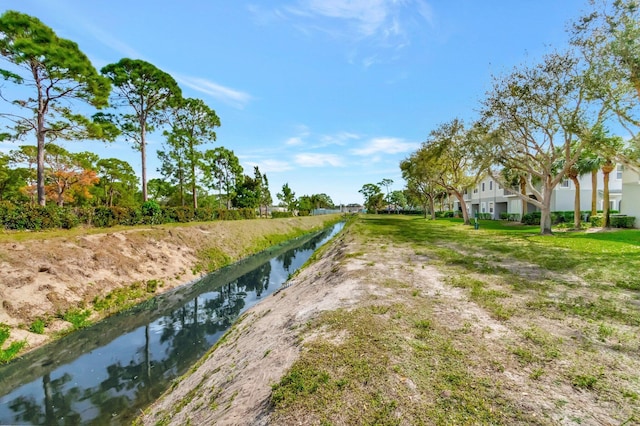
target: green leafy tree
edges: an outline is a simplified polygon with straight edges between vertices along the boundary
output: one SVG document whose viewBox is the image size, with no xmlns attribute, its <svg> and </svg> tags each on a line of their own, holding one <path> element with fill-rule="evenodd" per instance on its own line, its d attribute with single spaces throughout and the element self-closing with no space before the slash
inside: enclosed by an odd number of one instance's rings
<svg viewBox="0 0 640 426">
<path fill-rule="evenodd" d="M 462 121 L 457 118 L 449 122 L 444 123 L 430 133 L 429 138 L 422 145 L 418 151 L 416 160 L 427 166 L 431 182 L 438 187 L 442 187 L 446 192 L 455 196 L 460 204 L 465 225 L 470 223 L 466 203 L 464 199 L 464 191 L 476 185 L 484 173 L 483 166 L 479 164 L 475 155 L 466 129 Z"/>
<path fill-rule="evenodd" d="M 268 206 L 272 203 L 272 199 L 269 188 L 268 184 L 268 180 L 266 174 L 261 173 L 258 166 L 254 166 L 254 179 L 257 183 L 259 216 L 262 217 L 262 209 L 264 206 L 264 214 L 266 218 L 268 211 Z"/>
<path fill-rule="evenodd" d="M 364 199 L 364 203 L 365 209 L 369 212 L 373 211 L 375 214 L 383 205 L 384 197 L 379 186 L 375 184 L 367 183 L 358 191 L 363 195 Z"/>
<path fill-rule="evenodd" d="M 627 146 L 614 152 L 606 152 L 605 156 L 613 158 L 636 169 L 640 168 L 640 117 L 640 5 L 637 0 L 616 0 L 597 2 L 592 0 L 593 9 L 574 23 L 572 30 L 572 44 L 578 47 L 588 67 L 588 73 L 584 83 L 590 97 L 599 99 L 609 106 L 622 126 L 629 132 L 630 138 Z"/>
<path fill-rule="evenodd" d="M 142 201 L 148 200 L 147 187 L 146 154 L 146 136 L 147 132 L 153 131 L 156 126 L 164 124 L 167 120 L 168 109 L 180 101 L 182 94 L 178 85 L 172 76 L 146 61 L 124 58 L 118 62 L 104 66 L 101 71 L 112 83 L 114 90 L 112 104 L 118 107 L 129 106 L 134 113 L 122 113 L 115 118 L 123 134 L 141 154 Z"/>
<path fill-rule="evenodd" d="M 220 202 L 222 202 L 222 192 L 224 192 L 226 199 L 226 207 L 230 210 L 232 201 L 235 195 L 234 191 L 243 176 L 243 170 L 238 158 L 233 151 L 223 147 L 219 147 L 212 150 L 205 151 L 202 161 L 202 166 L 204 173 L 203 178 L 205 185 L 213 189 L 218 189 Z"/>
<path fill-rule="evenodd" d="M 183 142 L 180 138 L 175 138 L 170 134 L 167 140 L 169 146 L 162 151 L 158 151 L 157 153 L 161 166 L 158 170 L 162 175 L 172 183 L 176 185 L 176 189 L 178 193 L 180 206 L 185 206 L 185 192 L 187 168 L 185 161 L 186 156 L 185 152 L 186 148 Z"/>
<path fill-rule="evenodd" d="M 296 204 L 295 192 L 289 187 L 288 183 L 285 183 L 282 188 L 282 191 L 279 193 L 277 193 L 277 198 L 287 207 L 287 211 L 292 212 L 296 210 Z"/>
<path fill-rule="evenodd" d="M 541 63 L 534 66 L 520 68 L 504 78 L 497 79 L 483 104 L 482 125 L 477 125 L 478 130 L 488 124 L 493 127 L 491 132 L 477 131 L 474 146 L 484 159 L 490 158 L 500 166 L 520 173 L 526 180 L 527 194 L 514 193 L 524 202 L 533 204 L 541 210 L 541 235 L 551 234 L 551 202 L 554 189 L 580 157 L 583 150 L 590 148 L 594 141 L 591 135 L 599 128 L 606 115 L 608 106 L 602 102 L 589 102 L 589 86 L 585 81 L 588 71 L 571 52 L 548 54 Z M 508 186 L 501 175 L 490 169 L 493 178 L 504 186 Z M 564 165 L 560 168 L 556 167 L 559 162 Z"/>
<path fill-rule="evenodd" d="M 20 99 L 3 99 L 11 104 L 11 109 L 0 114 L 8 123 L 9 133 L 3 136 L 19 140 L 29 134 L 35 135 L 37 149 L 36 166 L 37 201 L 41 206 L 46 204 L 44 159 L 46 143 L 58 139 L 113 139 L 118 132 L 109 123 L 94 121 L 74 111 L 73 106 L 78 101 L 100 108 L 107 106 L 110 89 L 109 81 L 99 74 L 84 53 L 82 53 L 75 42 L 58 37 L 53 30 L 34 17 L 15 11 L 6 11 L 0 17 L 0 55 L 12 65 L 11 69 L 0 69 L 0 75 L 4 80 L 32 89 L 31 94 Z"/>
<path fill-rule="evenodd" d="M 165 204 L 175 195 L 176 191 L 176 187 L 170 184 L 171 183 L 159 178 L 156 178 L 149 180 L 148 184 L 149 198 L 161 204 Z"/>
<path fill-rule="evenodd" d="M 13 167 L 13 160 L 11 155 L 0 153 L 0 201 L 12 201 L 18 203 L 24 200 L 24 194 L 19 190 L 22 188 L 28 186 L 28 180 L 31 173 L 27 168 L 21 167 L 17 168 Z"/>
<path fill-rule="evenodd" d="M 186 168 L 186 176 L 190 186 L 192 197 L 192 204 L 194 208 L 198 208 L 197 195 L 197 176 L 202 163 L 203 153 L 196 148 L 207 142 L 216 140 L 215 128 L 220 126 L 220 121 L 214 110 L 209 107 L 200 99 L 187 98 L 182 100 L 173 108 L 170 121 L 171 129 L 165 132 L 170 149 L 170 154 L 163 156 L 163 163 L 173 158 L 179 165 L 174 168 L 179 172 L 181 184 L 183 182 Z M 162 169 L 171 168 L 168 165 Z"/>
<path fill-rule="evenodd" d="M 397 190 L 390 192 L 388 199 L 389 199 L 389 203 L 394 205 L 396 211 L 397 213 L 399 209 L 405 209 L 407 205 L 407 200 L 403 191 Z"/>
<path fill-rule="evenodd" d="M 437 195 L 444 190 L 437 182 L 437 177 L 434 173 L 438 170 L 436 161 L 432 156 L 426 155 L 424 150 L 418 150 L 400 163 L 400 167 L 403 179 L 407 182 L 407 189 L 412 196 L 422 207 L 426 219 L 428 211 L 431 215 L 431 219 L 435 220 L 435 203 Z"/>
<path fill-rule="evenodd" d="M 332 200 L 328 195 L 324 193 L 319 193 L 321 194 L 312 194 L 311 198 L 313 202 L 314 207 L 318 209 L 323 208 L 333 208 L 334 204 Z"/>
<path fill-rule="evenodd" d="M 236 183 L 236 188 L 233 201 L 233 206 L 240 208 L 258 208 L 260 201 L 261 182 L 247 175 L 245 175 L 240 181 Z"/>
<path fill-rule="evenodd" d="M 394 182 L 393 180 L 388 178 L 383 178 L 382 181 L 377 184 L 378 186 L 383 187 L 385 188 L 386 192 L 385 202 L 391 205 L 389 188 Z"/>
<path fill-rule="evenodd" d="M 128 162 L 115 158 L 99 159 L 96 164 L 98 175 L 100 179 L 99 186 L 102 191 L 102 197 L 106 206 L 111 207 L 115 205 L 128 206 L 133 204 L 133 199 L 138 183 L 138 179 L 132 167 Z"/>
</svg>

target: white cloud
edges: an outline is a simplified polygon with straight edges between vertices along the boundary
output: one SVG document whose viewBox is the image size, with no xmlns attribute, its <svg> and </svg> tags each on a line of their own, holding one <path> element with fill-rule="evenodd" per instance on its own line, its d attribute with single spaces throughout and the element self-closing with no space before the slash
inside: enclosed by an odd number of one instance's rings
<svg viewBox="0 0 640 426">
<path fill-rule="evenodd" d="M 295 136 L 297 137 L 292 137 L 288 139 L 285 141 L 285 145 L 290 146 L 299 146 L 304 144 L 304 143 L 301 137 L 299 137 Z"/>
<path fill-rule="evenodd" d="M 293 166 L 288 162 L 279 160 L 267 159 L 256 161 L 249 161 L 245 164 L 249 167 L 245 167 L 245 170 L 249 169 L 252 170 L 254 166 L 258 166 L 261 173 L 274 173 L 287 171 L 293 169 Z"/>
<path fill-rule="evenodd" d="M 244 92 L 229 88 L 218 84 L 203 78 L 197 77 L 186 76 L 174 74 L 177 81 L 199 92 L 207 94 L 220 101 L 231 105 L 238 108 L 242 108 L 252 100 L 252 96 Z"/>
<path fill-rule="evenodd" d="M 343 132 L 339 132 L 335 134 L 327 135 L 322 135 L 320 138 L 320 146 L 337 145 L 345 145 L 350 140 L 355 140 L 360 139 L 360 136 L 357 134 L 344 131 Z"/>
<path fill-rule="evenodd" d="M 326 165 L 336 167 L 341 167 L 344 165 L 342 159 L 338 156 L 334 154 L 308 153 L 301 153 L 294 156 L 295 163 L 302 167 L 320 167 Z"/>
<path fill-rule="evenodd" d="M 370 38 L 374 38 L 388 47 L 401 47 L 408 44 L 409 34 L 409 26 L 415 24 L 416 20 L 426 21 L 429 26 L 433 28 L 435 20 L 433 11 L 425 0 L 298 0 L 296 4 L 278 11 L 278 15 L 285 20 L 287 16 L 295 20 L 293 25 L 298 29 L 308 35 L 312 31 L 319 31 L 337 37 L 360 40 Z M 342 28 L 333 24 L 342 24 Z"/>
<path fill-rule="evenodd" d="M 367 145 L 360 148 L 351 150 L 351 154 L 362 156 L 370 156 L 381 153 L 388 154 L 396 154 L 413 151 L 419 148 L 419 143 L 409 142 L 402 139 L 387 137 L 388 138 L 381 137 L 372 139 L 367 143 Z"/>
</svg>

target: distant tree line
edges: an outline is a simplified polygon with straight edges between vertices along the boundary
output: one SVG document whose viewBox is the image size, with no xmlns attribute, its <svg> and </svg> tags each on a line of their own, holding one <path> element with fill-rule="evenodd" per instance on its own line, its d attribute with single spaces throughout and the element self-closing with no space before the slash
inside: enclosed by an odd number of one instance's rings
<svg viewBox="0 0 640 426">
<path fill-rule="evenodd" d="M 53 30 L 34 17 L 14 11 L 6 11 L 0 17 L 0 54 L 8 66 L 0 69 L 0 76 L 7 84 L 0 92 L 4 107 L 0 111 L 0 141 L 35 141 L 0 155 L 0 202 L 18 205 L 41 206 L 53 203 L 60 207 L 140 207 L 144 202 L 153 201 L 163 206 L 222 208 L 252 208 L 265 215 L 272 201 L 266 176 L 256 166 L 251 175 L 245 173 L 233 151 L 221 146 L 209 150 L 202 147 L 216 141 L 215 128 L 221 125 L 219 117 L 202 99 L 184 98 L 174 78 L 148 62 L 126 58 L 97 70 L 75 42 L 58 37 Z M 141 181 L 129 163 L 115 158 L 100 158 L 92 152 L 70 153 L 56 141 L 87 140 L 111 142 L 120 137 L 126 139 L 141 156 Z M 147 179 L 147 134 L 161 129 L 164 139 L 163 148 L 157 152 L 162 179 Z"/>
</svg>

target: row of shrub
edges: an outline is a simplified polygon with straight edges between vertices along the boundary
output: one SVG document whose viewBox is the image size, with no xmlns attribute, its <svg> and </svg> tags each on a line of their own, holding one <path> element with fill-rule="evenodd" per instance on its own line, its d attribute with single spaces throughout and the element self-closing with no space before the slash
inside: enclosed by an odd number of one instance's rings
<svg viewBox="0 0 640 426">
<path fill-rule="evenodd" d="M 610 226 L 614 228 L 633 228 L 635 220 L 635 217 L 623 215 L 616 214 L 614 215 L 610 215 Z M 597 227 L 602 227 L 604 224 L 604 216 L 600 214 L 590 217 L 590 222 L 592 226 Z"/>
<path fill-rule="evenodd" d="M 139 208 L 121 207 L 89 207 L 75 208 L 61 207 L 56 205 L 34 206 L 17 205 L 7 202 L 0 202 L 0 226 L 9 230 L 37 230 L 57 228 L 70 229 L 81 224 L 98 227 L 110 227 L 118 225 L 129 225 L 175 223 L 183 223 L 195 221 L 230 220 L 252 219 L 257 217 L 255 209 L 247 208 L 230 210 L 224 209 L 181 207 L 162 207 L 152 200 L 142 204 Z"/>
<path fill-rule="evenodd" d="M 633 228 L 635 217 L 617 214 L 616 210 L 610 214 L 610 226 L 618 228 Z M 551 220 L 553 225 L 557 225 L 563 223 L 572 223 L 574 219 L 574 212 L 562 211 L 555 212 L 551 212 Z M 591 215 L 590 211 L 581 212 L 582 217 L 586 219 L 592 226 L 597 227 L 603 226 L 604 220 L 603 214 Z M 521 223 L 528 225 L 540 225 L 541 213 L 538 211 L 525 214 L 522 218 Z"/>
</svg>

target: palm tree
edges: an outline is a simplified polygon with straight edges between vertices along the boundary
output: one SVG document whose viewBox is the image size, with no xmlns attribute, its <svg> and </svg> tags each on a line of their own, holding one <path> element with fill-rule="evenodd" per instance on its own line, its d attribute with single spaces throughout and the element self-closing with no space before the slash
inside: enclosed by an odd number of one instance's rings
<svg viewBox="0 0 640 426">
<path fill-rule="evenodd" d="M 575 189 L 574 208 L 574 228 L 579 229 L 581 225 L 581 191 L 579 178 L 588 173 L 592 173 L 592 183 L 594 187 L 592 194 L 592 211 L 595 207 L 595 203 L 597 199 L 596 187 L 597 185 L 597 169 L 594 173 L 592 158 L 581 156 L 578 160 L 567 172 L 567 176 L 574 184 Z"/>
<path fill-rule="evenodd" d="M 603 228 L 610 228 L 610 219 L 609 206 L 610 202 L 609 189 L 609 176 L 611 172 L 615 169 L 615 165 L 611 159 L 607 158 L 602 166 L 603 178 L 604 185 L 603 198 Z"/>
</svg>

